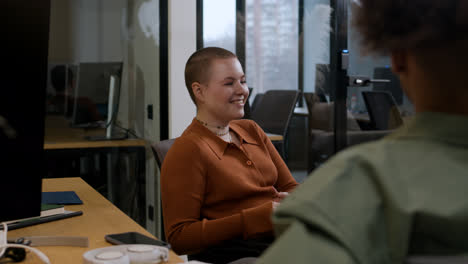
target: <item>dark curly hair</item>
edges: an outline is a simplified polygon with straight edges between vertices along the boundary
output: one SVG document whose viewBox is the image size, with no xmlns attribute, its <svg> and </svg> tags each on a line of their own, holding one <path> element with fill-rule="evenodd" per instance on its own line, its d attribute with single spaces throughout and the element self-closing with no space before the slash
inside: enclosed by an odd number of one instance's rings
<svg viewBox="0 0 468 264">
<path fill-rule="evenodd" d="M 361 40 L 364 51 L 385 54 L 393 50 L 406 49 L 431 48 L 443 44 L 468 39 L 468 0 L 356 0 L 352 7 L 354 19 L 353 24 L 361 34 Z"/>
</svg>

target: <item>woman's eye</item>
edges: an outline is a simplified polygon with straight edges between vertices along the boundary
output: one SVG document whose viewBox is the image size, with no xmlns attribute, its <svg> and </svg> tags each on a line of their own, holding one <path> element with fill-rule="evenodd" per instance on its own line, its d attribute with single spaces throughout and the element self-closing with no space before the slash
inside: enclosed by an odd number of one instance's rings
<svg viewBox="0 0 468 264">
<path fill-rule="evenodd" d="M 232 82 L 228 82 L 230 83 L 226 83 L 223 85 L 232 85 L 234 83 Z"/>
<path fill-rule="evenodd" d="M 242 84 L 245 84 L 246 82 L 246 80 L 241 81 Z"/>
</svg>

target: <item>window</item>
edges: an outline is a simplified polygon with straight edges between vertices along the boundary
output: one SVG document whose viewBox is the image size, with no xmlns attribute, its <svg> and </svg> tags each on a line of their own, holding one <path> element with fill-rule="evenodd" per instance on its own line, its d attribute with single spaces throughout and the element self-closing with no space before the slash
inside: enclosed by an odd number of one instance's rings
<svg viewBox="0 0 468 264">
<path fill-rule="evenodd" d="M 303 22 L 302 20 L 303 30 L 302 34 L 303 38 L 303 57 L 304 59 L 303 78 L 304 83 L 303 92 L 319 92 L 329 96 L 329 89 L 327 81 L 329 74 L 328 67 L 330 63 L 330 17 L 329 12 L 330 0 L 306 0 L 304 3 Z"/>
<path fill-rule="evenodd" d="M 257 93 L 263 93 L 268 90 L 277 89 L 298 89 L 298 70 L 299 66 L 298 53 L 299 40 L 298 29 L 298 0 L 246 0 L 246 39 L 245 43 L 246 47 L 246 75 L 249 86 L 253 88 L 253 95 Z"/>
<path fill-rule="evenodd" d="M 234 53 L 236 52 L 236 37 L 235 33 L 236 27 L 236 20 L 235 16 L 236 2 L 235 0 L 225 0 L 221 1 L 217 0 L 203 0 L 203 47 L 215 46 L 224 48 Z"/>
</svg>

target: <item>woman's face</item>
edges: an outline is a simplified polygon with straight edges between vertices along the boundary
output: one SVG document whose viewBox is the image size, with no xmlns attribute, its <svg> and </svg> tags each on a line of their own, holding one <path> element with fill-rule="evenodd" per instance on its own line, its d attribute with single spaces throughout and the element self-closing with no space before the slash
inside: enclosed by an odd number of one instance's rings
<svg viewBox="0 0 468 264">
<path fill-rule="evenodd" d="M 225 59 L 215 59 L 211 64 L 206 83 L 200 85 L 203 93 L 202 102 L 198 107 L 210 120 L 212 122 L 226 123 L 232 120 L 239 119 L 244 116 L 244 105 L 249 95 L 249 91 L 246 82 L 244 73 L 241 65 L 237 58 L 229 58 Z"/>
</svg>

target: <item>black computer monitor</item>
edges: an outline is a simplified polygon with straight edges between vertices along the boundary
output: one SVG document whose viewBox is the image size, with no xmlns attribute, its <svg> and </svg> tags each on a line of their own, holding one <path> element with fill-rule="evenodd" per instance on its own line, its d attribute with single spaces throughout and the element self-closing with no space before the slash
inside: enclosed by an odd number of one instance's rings
<svg viewBox="0 0 468 264">
<path fill-rule="evenodd" d="M 68 119 L 72 117 L 73 111 L 73 91 L 76 86 L 77 66 L 73 64 L 53 63 L 49 62 L 48 69 L 47 94 L 46 99 L 47 103 L 46 110 L 47 115 L 63 115 Z"/>
<path fill-rule="evenodd" d="M 392 72 L 391 68 L 387 67 L 378 67 L 374 69 L 374 79 L 385 79 L 390 80 L 390 82 L 384 83 L 374 83 L 373 86 L 373 90 L 376 91 L 386 91 L 390 93 L 393 97 L 395 101 L 398 105 L 402 105 L 403 103 L 403 92 L 398 77 Z"/>
<path fill-rule="evenodd" d="M 114 106 L 118 105 L 118 96 L 120 89 L 120 83 L 122 68 L 122 62 L 95 62 L 91 63 L 80 63 L 78 67 L 78 74 L 76 82 L 77 84 L 74 90 L 73 103 L 73 107 L 72 126 L 92 126 L 97 123 L 106 124 L 110 122 L 114 117 L 118 107 L 112 107 L 112 113 L 108 113 L 110 97 L 114 98 Z M 110 88 L 113 83 L 113 90 Z M 115 78 L 112 83 L 111 78 Z"/>
<path fill-rule="evenodd" d="M 0 23 L 5 26 L 0 29 L 2 36 L 0 47 L 0 56 L 3 67 L 0 71 L 0 196 L 0 222 L 16 219 L 31 217 L 40 215 L 41 201 L 41 187 L 42 179 L 45 174 L 44 161 L 44 126 L 48 52 L 50 0 L 16 0 L 14 1 L 0 1 Z"/>
</svg>

